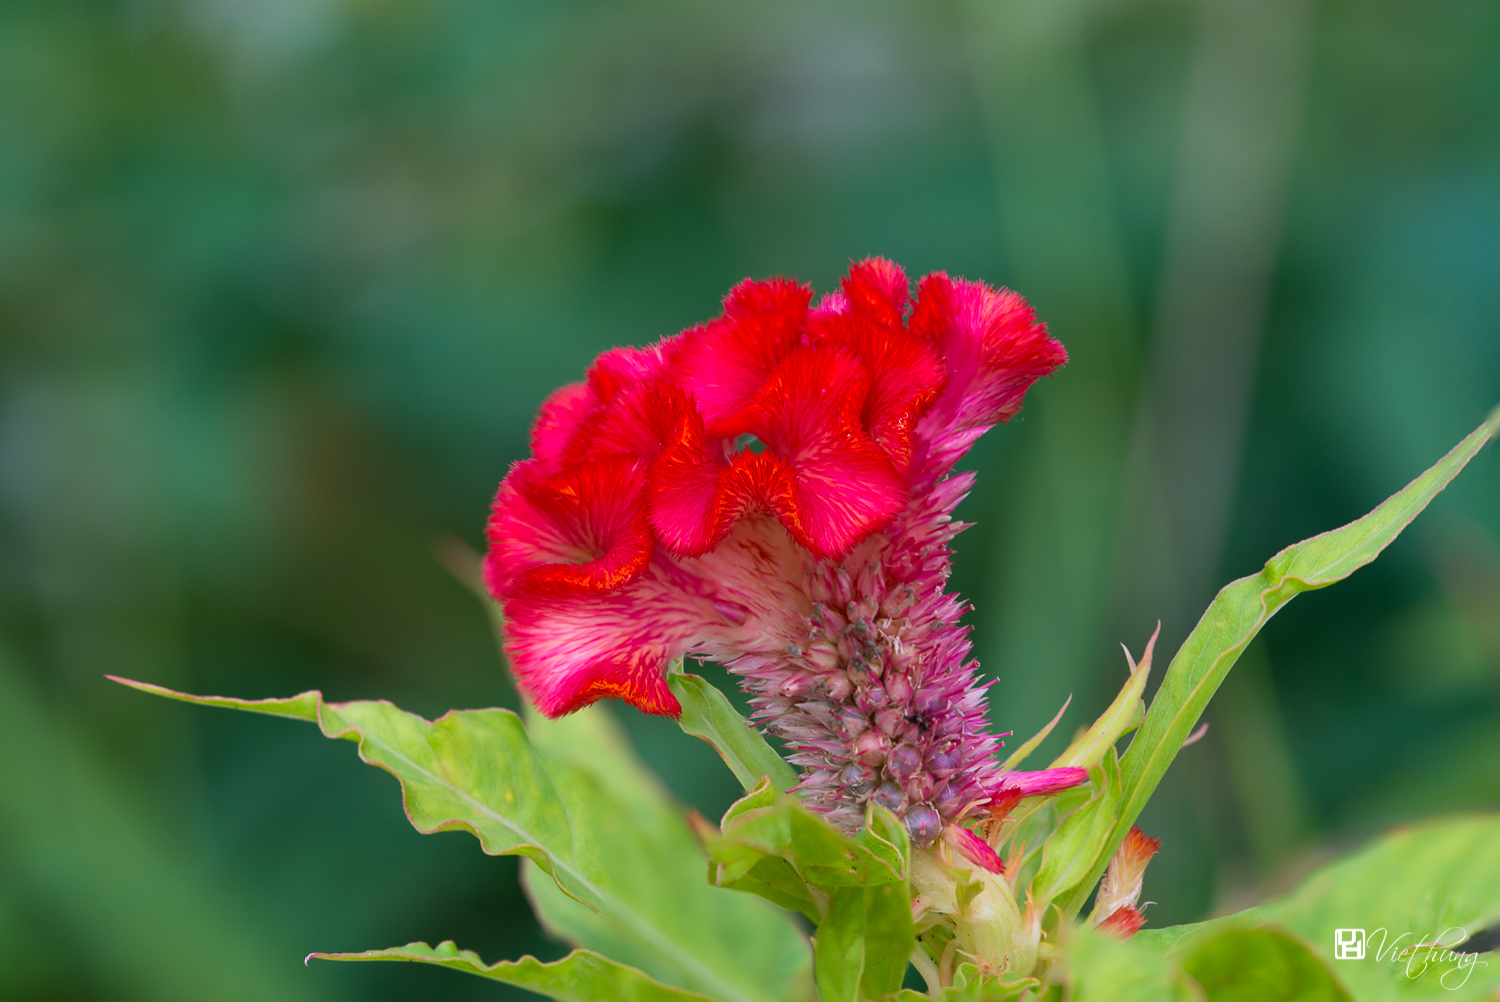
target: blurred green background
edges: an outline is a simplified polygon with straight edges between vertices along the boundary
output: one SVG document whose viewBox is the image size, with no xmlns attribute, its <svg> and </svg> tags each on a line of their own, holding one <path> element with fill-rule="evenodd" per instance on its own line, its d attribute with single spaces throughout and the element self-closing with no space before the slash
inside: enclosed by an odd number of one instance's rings
<svg viewBox="0 0 1500 1002">
<path fill-rule="evenodd" d="M 1355 518 L 1435 460 L 1500 401 L 1500 6 L 1475 0 L 998 0 L 720 3 L 457 0 L 11 0 L 0 6 L 0 996 L 14 1000 L 493 999 L 505 990 L 433 968 L 299 963 L 303 954 L 453 938 L 491 959 L 562 953 L 533 924 L 510 861 L 486 858 L 468 835 L 417 836 L 401 815 L 395 782 L 304 725 L 158 702 L 103 681 L 106 671 L 209 694 L 386 697 L 421 713 L 516 702 L 479 607 L 433 558 L 434 542 L 456 535 L 478 546 L 488 501 L 544 395 L 613 344 L 648 342 L 717 312 L 718 298 L 741 277 L 792 274 L 830 289 L 851 258 L 872 254 L 1015 287 L 1034 302 L 1074 360 L 977 448 L 955 582 L 968 597 L 997 725 L 1028 735 L 1075 693 L 1066 732 L 1103 706 L 1159 617 L 1169 654 L 1220 583 L 1255 569 L 1280 546 Z M 1500 805 L 1500 456 L 1489 450 L 1373 568 L 1280 614 L 1215 699 L 1208 738 L 1182 755 L 1142 825 L 1165 841 L 1145 888 L 1155 926 L 1250 902 L 1387 824 L 1438 810 Z M 728 770 L 669 723 L 625 714 L 643 752 L 687 801 L 717 812 L 735 793 Z"/>
</svg>

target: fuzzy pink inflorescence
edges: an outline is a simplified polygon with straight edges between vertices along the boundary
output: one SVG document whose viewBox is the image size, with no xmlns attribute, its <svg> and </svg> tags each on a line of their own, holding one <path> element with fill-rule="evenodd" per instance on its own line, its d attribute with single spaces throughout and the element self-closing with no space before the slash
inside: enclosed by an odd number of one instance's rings
<svg viewBox="0 0 1500 1002">
<path fill-rule="evenodd" d="M 722 316 L 647 348 L 616 348 L 597 359 L 585 382 L 559 389 L 543 406 L 532 434 L 532 457 L 512 468 L 497 495 L 488 528 L 487 582 L 506 610 L 505 645 L 519 683 L 543 713 L 559 716 L 606 696 L 623 699 L 650 713 L 675 714 L 680 708 L 664 681 L 668 661 L 684 654 L 725 664 L 752 696 L 756 720 L 788 745 L 805 801 L 847 830 L 859 828 L 872 801 L 894 811 L 921 845 L 1007 789 L 1043 793 L 1083 781 L 1082 770 L 1002 774 L 962 615 L 968 606 L 946 590 L 953 538 L 964 526 L 951 517 L 974 475 L 952 473 L 954 464 L 986 429 L 1015 415 L 1029 385 L 1067 360 L 1019 295 L 937 273 L 923 278 L 913 299 L 905 273 L 888 260 L 870 259 L 852 266 L 840 290 L 814 304 L 808 287 L 783 279 L 741 283 L 727 296 Z"/>
</svg>

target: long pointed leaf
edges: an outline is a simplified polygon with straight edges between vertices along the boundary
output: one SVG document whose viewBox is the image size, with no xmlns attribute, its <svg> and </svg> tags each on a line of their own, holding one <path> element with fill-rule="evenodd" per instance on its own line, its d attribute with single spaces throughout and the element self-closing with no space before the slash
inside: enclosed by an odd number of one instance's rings
<svg viewBox="0 0 1500 1002">
<path fill-rule="evenodd" d="M 673 670 L 668 676 L 668 686 L 683 708 L 679 723 L 686 733 L 701 738 L 712 745 L 747 791 L 753 789 L 762 777 L 768 777 L 775 790 L 787 792 L 797 783 L 797 773 L 732 706 L 722 692 L 701 677 Z"/>
<path fill-rule="evenodd" d="M 659 980 L 730 1002 L 773 1002 L 792 992 L 806 962 L 806 942 L 785 918 L 749 896 L 723 894 L 703 882 L 702 857 L 685 822 L 669 811 L 656 811 L 652 825 L 643 824 L 639 801 L 623 803 L 593 776 L 534 747 L 516 714 L 500 709 L 452 711 L 432 723 L 384 702 L 326 703 L 316 691 L 285 700 L 254 701 L 192 696 L 150 685 L 120 680 L 142 690 L 190 702 L 314 720 L 326 736 L 358 740 L 360 758 L 393 773 L 401 783 L 407 816 L 422 833 L 464 830 L 476 835 L 487 853 L 525 856 L 551 877 L 564 894 L 587 907 L 634 963 Z"/>
<path fill-rule="evenodd" d="M 662 984 L 640 971 L 587 950 L 576 950 L 558 961 L 545 963 L 527 955 L 518 960 L 486 964 L 474 951 L 460 950 L 450 940 L 434 948 L 421 941 L 402 947 L 353 953 L 314 953 L 307 958 L 337 961 L 404 961 L 436 965 L 524 988 L 563 1002 L 711 1002 L 711 997 Z"/>
<path fill-rule="evenodd" d="M 1274 556 L 1259 573 L 1234 581 L 1221 590 L 1174 658 L 1135 738 L 1121 762 L 1124 793 L 1105 859 L 1124 838 L 1232 665 L 1269 619 L 1297 594 L 1334 584 L 1375 559 L 1500 429 L 1500 407 L 1485 422 L 1430 468 L 1367 515 L 1347 525 L 1294 544 Z M 1104 868 L 1100 863 L 1091 878 L 1078 886 L 1065 905 L 1068 915 L 1076 914 Z"/>
</svg>

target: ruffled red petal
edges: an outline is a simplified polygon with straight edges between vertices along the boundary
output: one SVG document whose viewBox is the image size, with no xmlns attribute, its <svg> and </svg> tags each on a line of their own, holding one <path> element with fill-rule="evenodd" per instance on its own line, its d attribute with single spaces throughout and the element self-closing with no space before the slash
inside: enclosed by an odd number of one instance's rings
<svg viewBox="0 0 1500 1002">
<path fill-rule="evenodd" d="M 871 257 L 852 265 L 849 273 L 841 283 L 850 311 L 884 326 L 902 328 L 909 297 L 909 283 L 903 268 L 886 258 Z"/>
<path fill-rule="evenodd" d="M 544 403 L 532 432 L 532 459 L 515 467 L 500 488 L 488 529 L 487 582 L 507 608 L 506 644 L 518 679 L 543 712 L 557 715 L 606 696 L 625 699 L 650 712 L 677 712 L 663 675 L 666 659 L 714 640 L 716 630 L 741 627 L 758 601 L 751 593 L 714 597 L 721 574 L 709 572 L 689 587 L 684 561 L 711 566 L 741 542 L 759 556 L 773 537 L 788 554 L 800 547 L 817 559 L 837 559 L 902 513 L 913 489 L 928 490 L 985 427 L 1014 413 L 1029 383 L 1067 359 L 1017 295 L 938 274 L 925 278 L 913 303 L 904 271 L 878 257 L 854 264 L 839 291 L 810 309 L 810 289 L 786 279 L 742 283 L 729 293 L 720 318 L 650 347 L 614 349 L 595 360 L 586 382 L 563 387 Z"/>
<path fill-rule="evenodd" d="M 756 393 L 782 360 L 801 342 L 812 291 L 806 286 L 781 277 L 763 281 L 746 280 L 735 287 L 726 298 L 722 317 L 689 330 L 670 348 L 670 369 L 694 400 L 706 423 L 713 425 L 740 408 Z"/>
<path fill-rule="evenodd" d="M 627 457 L 614 457 L 594 463 L 577 465 L 560 474 L 547 477 L 545 467 L 533 459 L 516 465 L 500 486 L 487 530 L 490 548 L 485 567 L 486 580 L 498 598 L 508 599 L 523 591 L 557 594 L 614 592 L 644 571 L 653 551 L 653 539 L 639 498 L 644 485 L 644 463 Z"/>
<path fill-rule="evenodd" d="M 912 331 L 932 340 L 942 355 L 950 376 L 941 417 L 957 427 L 967 428 L 1007 420 L 1019 410 L 1022 397 L 1034 381 L 1068 361 L 1065 349 L 1048 332 L 1022 297 L 1006 288 L 996 291 L 981 283 L 951 279 L 944 273 L 934 273 L 923 278 L 911 323 Z"/>
<path fill-rule="evenodd" d="M 738 453 L 733 465 L 757 473 L 752 482 L 765 490 L 764 501 L 802 545 L 821 558 L 840 557 L 866 536 L 887 524 L 906 505 L 906 483 L 877 444 L 867 435 L 861 419 L 870 389 L 870 376 L 860 357 L 840 345 L 826 344 L 794 349 L 744 408 L 708 432 L 728 436 L 750 433 L 766 445 L 767 454 Z M 790 474 L 790 480 L 765 462 L 764 455 L 774 455 Z"/>
<path fill-rule="evenodd" d="M 851 310 L 814 325 L 816 344 L 839 344 L 861 359 L 870 382 L 858 420 L 871 439 L 884 451 L 897 471 L 905 475 L 912 452 L 912 436 L 918 419 L 940 398 L 948 377 L 942 361 L 932 347 L 898 327 L 882 326 Z"/>
<path fill-rule="evenodd" d="M 578 429 L 594 411 L 599 402 L 590 384 L 581 382 L 566 385 L 553 392 L 542 404 L 531 432 L 530 441 L 532 458 L 553 472 L 561 465 L 565 451 Z"/>
</svg>

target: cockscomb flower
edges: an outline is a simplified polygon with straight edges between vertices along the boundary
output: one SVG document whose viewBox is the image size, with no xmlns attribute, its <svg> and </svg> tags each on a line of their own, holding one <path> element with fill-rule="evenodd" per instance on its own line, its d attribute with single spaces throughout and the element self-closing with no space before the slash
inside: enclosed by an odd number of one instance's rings
<svg viewBox="0 0 1500 1002">
<path fill-rule="evenodd" d="M 809 287 L 784 279 L 743 282 L 729 293 L 721 317 L 646 348 L 618 348 L 598 357 L 584 382 L 562 388 L 544 403 L 532 433 L 532 457 L 514 466 L 499 488 L 488 527 L 487 583 L 506 610 L 505 647 L 520 685 L 543 713 L 556 716 L 611 696 L 653 714 L 679 712 L 664 675 L 671 660 L 686 655 L 725 664 L 751 694 L 757 721 L 785 742 L 802 774 L 798 790 L 809 805 L 848 831 L 861 826 L 872 801 L 896 813 L 920 846 L 1008 791 L 1046 793 L 1084 781 L 1081 768 L 1006 774 L 993 759 L 1000 742 L 989 726 L 958 596 L 946 592 L 952 539 L 964 526 L 951 517 L 974 477 L 952 467 L 985 430 L 1015 414 L 1028 387 L 1067 359 L 1018 294 L 936 273 L 922 279 L 913 298 L 905 272 L 888 260 L 870 259 L 853 266 L 838 291 L 814 303 Z"/>
</svg>

